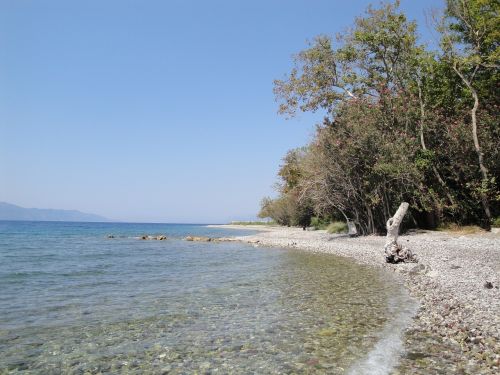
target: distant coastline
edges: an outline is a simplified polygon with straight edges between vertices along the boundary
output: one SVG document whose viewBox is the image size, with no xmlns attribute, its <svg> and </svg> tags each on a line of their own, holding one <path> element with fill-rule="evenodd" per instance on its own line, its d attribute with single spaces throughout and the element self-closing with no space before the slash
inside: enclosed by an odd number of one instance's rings
<svg viewBox="0 0 500 375">
<path fill-rule="evenodd" d="M 19 221 L 57 221 L 80 222 L 110 222 L 111 220 L 102 216 L 90 213 L 86 213 L 76 210 L 47 209 L 33 208 L 27 208 L 4 202 L 0 202 L 0 220 Z"/>
</svg>

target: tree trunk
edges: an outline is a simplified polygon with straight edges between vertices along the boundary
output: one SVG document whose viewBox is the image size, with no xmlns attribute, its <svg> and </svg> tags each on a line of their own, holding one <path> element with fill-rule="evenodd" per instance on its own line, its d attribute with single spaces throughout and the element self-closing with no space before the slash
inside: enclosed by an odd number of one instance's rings
<svg viewBox="0 0 500 375">
<path fill-rule="evenodd" d="M 488 181 L 488 171 L 484 164 L 482 151 L 480 147 L 478 138 L 477 133 L 477 119 L 476 115 L 479 104 L 479 98 L 476 90 L 473 88 L 471 80 L 469 80 L 462 74 L 458 68 L 456 63 L 453 64 L 453 69 L 462 80 L 470 91 L 474 100 L 474 104 L 471 113 L 472 133 L 475 150 L 477 154 L 479 167 L 482 177 L 482 181 Z M 484 192 L 481 192 L 481 199 L 484 211 L 486 216 L 488 227 L 491 225 L 491 212 L 489 206 L 488 198 Z M 474 73 L 478 70 L 478 66 L 476 66 Z"/>
<path fill-rule="evenodd" d="M 410 250 L 398 244 L 397 241 L 399 234 L 399 228 L 402 221 L 408 209 L 409 205 L 407 202 L 403 202 L 399 207 L 394 216 L 387 221 L 387 232 L 385 248 L 385 256 L 386 262 L 390 263 L 409 262 L 416 262 L 416 258 Z"/>
<path fill-rule="evenodd" d="M 425 105 L 422 92 L 420 81 L 418 81 L 418 88 L 420 108 L 421 115 L 420 118 L 419 131 L 421 146 L 424 151 L 427 151 L 424 134 L 425 112 Z M 432 162 L 432 170 L 438 181 L 444 189 L 448 199 L 452 207 L 455 207 L 455 203 L 445 182 L 438 171 L 436 166 Z"/>
<path fill-rule="evenodd" d="M 471 87 L 472 94 L 474 99 L 474 105 L 471 111 L 472 129 L 474 144 L 476 152 L 478 156 L 478 161 L 483 181 L 488 181 L 488 171 L 484 164 L 483 158 L 483 154 L 480 147 L 477 134 L 477 121 L 476 114 L 479 104 L 479 99 L 476 90 Z M 488 199 L 485 193 L 481 191 L 481 199 L 488 223 L 489 225 L 491 222 L 491 214 Z"/>
</svg>

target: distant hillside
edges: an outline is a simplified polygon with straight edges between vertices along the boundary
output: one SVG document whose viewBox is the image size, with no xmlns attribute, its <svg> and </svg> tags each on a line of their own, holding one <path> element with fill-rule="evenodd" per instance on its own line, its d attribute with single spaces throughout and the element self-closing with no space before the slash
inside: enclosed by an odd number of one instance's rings
<svg viewBox="0 0 500 375">
<path fill-rule="evenodd" d="M 85 213 L 75 210 L 46 209 L 26 208 L 4 202 L 0 202 L 0 220 L 15 220 L 38 221 L 70 221 L 93 222 L 98 222 L 109 221 L 109 220 L 98 215 Z"/>
</svg>

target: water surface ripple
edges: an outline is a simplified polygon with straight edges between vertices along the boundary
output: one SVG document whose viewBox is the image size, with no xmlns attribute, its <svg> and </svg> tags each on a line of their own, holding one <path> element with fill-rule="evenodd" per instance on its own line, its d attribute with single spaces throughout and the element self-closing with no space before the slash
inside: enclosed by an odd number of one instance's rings
<svg viewBox="0 0 500 375">
<path fill-rule="evenodd" d="M 360 266 L 333 256 L 286 250 L 258 248 L 239 243 L 199 243 L 182 241 L 185 234 L 223 236 L 242 233 L 200 226 L 147 224 L 51 223 L 0 222 L 0 373 L 19 372 L 47 374 L 70 373 L 198 373 L 265 374 L 300 373 L 344 373 L 353 366 L 360 366 L 370 353 L 380 349 L 381 335 L 388 326 L 388 313 L 404 303 L 404 296 L 398 287 L 387 288 L 391 280 L 379 270 Z M 143 241 L 135 238 L 143 234 L 167 234 L 168 241 Z M 111 232 L 116 238 L 106 238 Z"/>
</svg>

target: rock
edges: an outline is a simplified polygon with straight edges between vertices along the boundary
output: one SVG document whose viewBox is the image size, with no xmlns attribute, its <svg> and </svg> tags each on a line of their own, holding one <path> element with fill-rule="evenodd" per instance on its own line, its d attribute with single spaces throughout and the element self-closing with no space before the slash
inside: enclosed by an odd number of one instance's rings
<svg viewBox="0 0 500 375">
<path fill-rule="evenodd" d="M 149 235 L 143 235 L 139 237 L 142 240 L 165 240 L 168 238 L 164 235 L 151 236 Z"/>
<path fill-rule="evenodd" d="M 215 240 L 209 237 L 197 236 L 188 236 L 184 238 L 186 239 L 184 240 L 188 241 L 203 242 L 210 242 L 215 241 Z"/>
<path fill-rule="evenodd" d="M 491 282 L 487 281 L 484 285 L 485 288 L 487 289 L 491 289 L 493 288 L 493 284 Z"/>
</svg>

